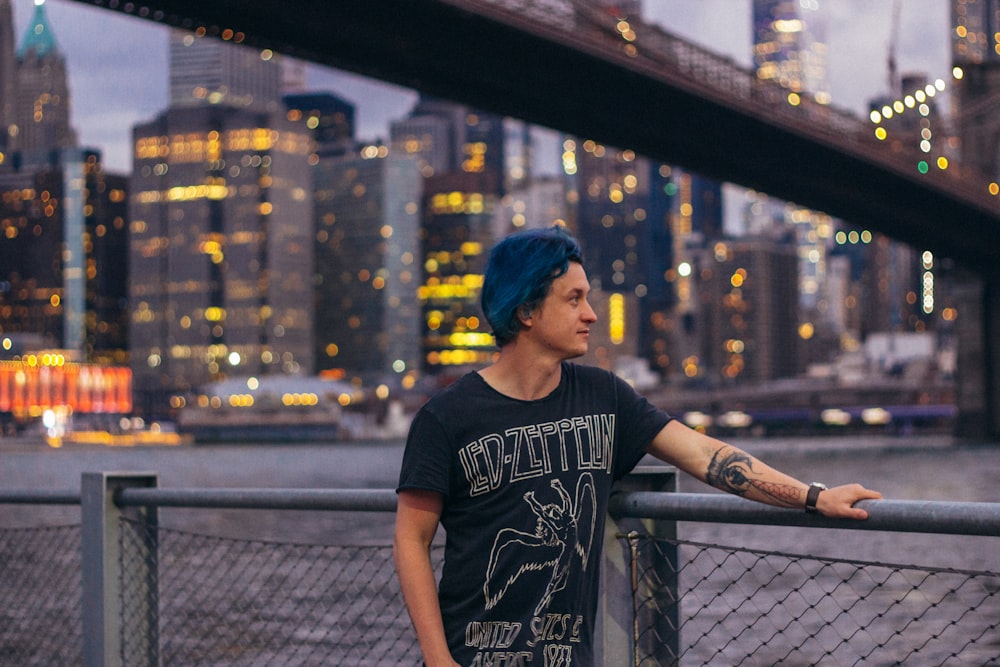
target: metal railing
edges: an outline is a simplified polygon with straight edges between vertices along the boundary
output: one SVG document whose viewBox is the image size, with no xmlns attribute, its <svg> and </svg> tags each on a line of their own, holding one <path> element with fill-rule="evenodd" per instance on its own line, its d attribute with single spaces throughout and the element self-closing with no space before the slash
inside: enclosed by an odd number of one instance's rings
<svg viewBox="0 0 1000 667">
<path fill-rule="evenodd" d="M 160 525 L 159 507 L 393 512 L 396 498 L 392 490 L 251 489 L 161 489 L 150 473 L 85 473 L 79 491 L 0 490 L 0 503 L 80 505 L 80 526 L 0 529 L 0 664 L 169 665 L 419 664 L 419 651 L 395 583 L 390 546 L 332 546 L 204 536 Z M 923 664 L 989 664 L 1000 659 L 1000 575 L 989 571 L 894 564 L 701 543 L 677 538 L 677 521 L 711 522 L 1000 537 L 1000 504 L 866 500 L 867 522 L 839 522 L 714 494 L 678 494 L 672 468 L 640 468 L 624 480 L 612 503 L 605 539 L 598 635 L 599 653 L 608 665 L 896 664 L 905 659 Z"/>
</svg>

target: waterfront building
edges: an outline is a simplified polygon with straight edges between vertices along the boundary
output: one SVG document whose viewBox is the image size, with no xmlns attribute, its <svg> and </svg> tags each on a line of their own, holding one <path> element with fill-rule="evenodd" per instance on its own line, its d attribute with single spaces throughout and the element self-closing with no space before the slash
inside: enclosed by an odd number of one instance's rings
<svg viewBox="0 0 1000 667">
<path fill-rule="evenodd" d="M 700 353 L 700 328 L 701 308 L 698 298 L 696 267 L 705 249 L 723 238 L 723 210 L 722 187 L 719 182 L 677 167 L 661 166 L 662 176 L 669 179 L 662 187 L 668 196 L 666 213 L 655 213 L 656 219 L 666 216 L 670 235 L 664 244 L 671 246 L 673 261 L 663 272 L 667 289 L 649 293 L 647 332 L 649 342 L 644 348 L 653 368 L 667 378 L 687 378 L 685 359 L 697 358 Z"/>
<path fill-rule="evenodd" d="M 409 115 L 390 126 L 391 151 L 414 158 L 423 180 L 420 210 L 419 253 L 420 281 L 417 292 L 421 313 L 420 335 L 422 371 L 446 379 L 489 362 L 495 350 L 494 341 L 479 307 L 479 297 L 487 256 L 496 239 L 494 227 L 497 207 L 505 188 L 505 135 L 503 119 L 498 116 L 427 96 L 421 96 Z"/>
<path fill-rule="evenodd" d="M 97 152 L 67 148 L 57 153 L 53 164 L 0 173 L 0 333 L 33 333 L 41 335 L 43 346 L 67 350 L 78 360 L 125 364 L 128 356 L 126 178 L 104 172 Z"/>
<path fill-rule="evenodd" d="M 130 282 L 132 359 L 137 411 L 160 416 L 174 395 L 174 408 L 182 405 L 180 397 L 199 385 L 231 374 L 306 373 L 313 369 L 313 257 L 309 159 L 312 148 L 311 138 L 280 114 L 207 104 L 166 109 L 156 119 L 133 128 L 134 161 L 130 202 L 131 247 Z"/>
<path fill-rule="evenodd" d="M 753 384 L 797 375 L 797 353 L 800 338 L 797 301 L 797 258 L 794 246 L 760 239 L 743 239 L 717 242 L 705 249 L 695 267 L 697 297 L 700 308 L 699 325 L 700 354 L 687 356 L 682 362 L 688 378 L 707 379 L 710 384 Z"/>
<path fill-rule="evenodd" d="M 665 373 L 669 364 L 667 331 L 663 322 L 677 301 L 670 271 L 675 261 L 671 212 L 676 191 L 670 167 L 635 154 L 632 150 L 606 146 L 592 140 L 566 139 L 563 159 L 570 195 L 569 223 L 581 242 L 594 292 L 591 301 L 597 311 L 616 315 L 600 321 L 610 329 L 605 344 L 593 343 L 591 353 L 600 365 L 614 369 L 620 359 L 630 363 L 639 355 L 659 373 Z"/>
<path fill-rule="evenodd" d="M 416 295 L 422 276 L 420 237 L 422 179 L 416 158 L 376 145 L 359 145 L 345 152 L 319 156 L 313 170 L 316 263 L 315 270 L 316 309 L 314 326 L 316 369 L 321 375 L 372 384 L 390 382 L 396 386 L 411 387 L 421 367 L 420 337 L 421 313 Z"/>
<path fill-rule="evenodd" d="M 417 289 L 422 313 L 421 347 L 424 372 L 450 378 L 490 362 L 495 351 L 495 342 L 478 304 L 489 252 L 496 240 L 493 233 L 493 218 L 498 199 L 495 189 L 496 181 L 490 173 L 453 172 L 425 178 L 423 188 L 421 238 L 422 285 Z"/>
</svg>

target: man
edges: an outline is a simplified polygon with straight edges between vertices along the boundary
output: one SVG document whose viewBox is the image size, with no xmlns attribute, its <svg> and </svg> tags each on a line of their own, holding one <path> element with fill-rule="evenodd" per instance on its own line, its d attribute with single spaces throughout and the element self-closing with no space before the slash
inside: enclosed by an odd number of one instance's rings
<svg viewBox="0 0 1000 667">
<path fill-rule="evenodd" d="M 858 501 L 882 496 L 855 484 L 826 489 L 801 482 L 771 468 L 738 449 L 690 429 L 654 407 L 614 374 L 567 361 L 587 353 L 589 330 L 597 317 L 587 301 L 589 286 L 578 245 L 561 227 L 515 234 L 499 243 L 491 253 L 482 291 L 482 306 L 501 350 L 492 365 L 465 376 L 430 400 L 414 418 L 406 446 L 399 483 L 394 555 L 400 585 L 427 665 L 594 665 L 593 642 L 604 515 L 613 481 L 627 474 L 647 452 L 720 489 L 772 505 L 816 511 L 830 517 L 864 519 L 868 513 L 852 506 Z M 436 586 L 428 549 L 440 523 L 446 530 L 445 563 L 440 585 Z"/>
</svg>

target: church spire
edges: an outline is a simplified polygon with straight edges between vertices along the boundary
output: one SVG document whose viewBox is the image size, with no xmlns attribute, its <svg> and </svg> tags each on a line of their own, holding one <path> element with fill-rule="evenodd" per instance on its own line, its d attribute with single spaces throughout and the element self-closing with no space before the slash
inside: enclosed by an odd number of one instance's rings
<svg viewBox="0 0 1000 667">
<path fill-rule="evenodd" d="M 35 13 L 17 54 L 17 77 L 18 85 L 15 116 L 17 125 L 12 141 L 14 150 L 21 155 L 21 164 L 29 164 L 38 161 L 44 162 L 54 149 L 76 147 L 76 135 L 70 123 L 70 95 L 65 58 L 58 48 L 45 11 L 44 0 L 35 0 Z"/>
<path fill-rule="evenodd" d="M 44 6 L 45 0 L 35 0 L 35 8 L 34 15 L 18 51 L 18 58 L 23 59 L 31 55 L 41 58 L 51 53 L 56 53 L 58 49 L 54 34 L 49 25 Z"/>
</svg>

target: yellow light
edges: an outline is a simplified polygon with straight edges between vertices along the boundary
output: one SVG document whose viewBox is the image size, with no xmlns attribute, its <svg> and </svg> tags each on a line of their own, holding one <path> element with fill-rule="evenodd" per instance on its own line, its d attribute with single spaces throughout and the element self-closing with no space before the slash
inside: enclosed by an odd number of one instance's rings
<svg viewBox="0 0 1000 667">
<path fill-rule="evenodd" d="M 939 169 L 944 170 L 948 169 L 948 161 L 946 157 L 940 156 L 937 160 L 937 165 Z"/>
<path fill-rule="evenodd" d="M 792 92 L 787 96 L 788 103 L 792 106 L 799 106 L 801 102 L 800 96 L 796 93 Z"/>
<path fill-rule="evenodd" d="M 991 182 L 988 187 L 989 193 L 995 196 L 1000 194 L 1000 184 L 995 182 Z"/>
<path fill-rule="evenodd" d="M 205 309 L 205 319 L 209 321 L 221 321 L 225 319 L 225 310 L 219 307 L 210 307 Z"/>
<path fill-rule="evenodd" d="M 619 293 L 614 293 L 610 295 L 608 303 L 609 315 L 609 334 L 612 344 L 619 345 L 623 343 L 625 335 L 625 304 L 623 295 Z"/>
</svg>

